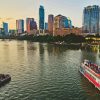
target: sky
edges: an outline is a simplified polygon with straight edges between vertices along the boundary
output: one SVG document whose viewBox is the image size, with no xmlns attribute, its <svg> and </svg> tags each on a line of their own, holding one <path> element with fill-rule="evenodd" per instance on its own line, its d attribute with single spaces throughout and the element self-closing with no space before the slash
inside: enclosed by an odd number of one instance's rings
<svg viewBox="0 0 100 100">
<path fill-rule="evenodd" d="M 16 25 L 16 19 L 24 19 L 24 20 L 28 17 L 36 18 L 34 19 L 36 20 L 38 24 L 38 19 L 39 15 L 38 17 L 39 6 L 42 5 L 44 6 L 45 10 L 45 20 L 47 23 L 48 15 L 50 14 L 54 14 L 55 16 L 59 14 L 61 14 L 65 16 L 70 18 L 72 20 L 72 24 L 77 27 L 81 27 L 82 25 L 82 21 L 83 11 L 84 7 L 91 5 L 99 5 L 100 7 L 100 0 L 0 0 L 0 25 L 2 28 L 2 22 L 8 22 L 9 24 L 9 29 L 15 29 Z"/>
</svg>

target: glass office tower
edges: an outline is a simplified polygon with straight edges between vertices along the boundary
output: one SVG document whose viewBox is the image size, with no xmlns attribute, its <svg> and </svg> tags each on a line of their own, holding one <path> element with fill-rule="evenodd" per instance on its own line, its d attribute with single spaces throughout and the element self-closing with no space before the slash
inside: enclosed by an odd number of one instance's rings
<svg viewBox="0 0 100 100">
<path fill-rule="evenodd" d="M 83 15 L 83 31 L 84 33 L 88 33 L 93 34 L 91 33 L 98 34 L 100 33 L 100 7 L 96 5 L 92 5 L 94 6 L 89 6 L 84 8 Z"/>
<path fill-rule="evenodd" d="M 22 19 L 18 19 L 20 20 L 16 20 L 16 27 L 17 33 L 24 33 L 24 20 Z"/>
<path fill-rule="evenodd" d="M 8 32 L 8 23 L 3 22 L 3 27 L 5 35 L 6 35 L 10 34 Z"/>
<path fill-rule="evenodd" d="M 54 19 L 54 15 L 50 14 L 49 16 L 48 14 L 48 30 L 51 35 L 53 35 L 53 29 Z"/>
<path fill-rule="evenodd" d="M 39 28 L 40 30 L 44 30 L 45 17 L 44 7 L 42 6 L 40 6 L 39 11 Z"/>
</svg>

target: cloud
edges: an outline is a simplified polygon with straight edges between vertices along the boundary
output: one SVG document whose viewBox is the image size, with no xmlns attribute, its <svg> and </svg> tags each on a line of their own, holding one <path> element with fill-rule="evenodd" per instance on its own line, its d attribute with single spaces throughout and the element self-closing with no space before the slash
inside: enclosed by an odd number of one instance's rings
<svg viewBox="0 0 100 100">
<path fill-rule="evenodd" d="M 0 18 L 0 20 L 9 21 L 15 19 L 13 18 L 7 17 L 9 18 Z"/>
<path fill-rule="evenodd" d="M 15 18 L 6 18 L 5 20 L 9 21 L 7 20 L 13 20 Z"/>
</svg>

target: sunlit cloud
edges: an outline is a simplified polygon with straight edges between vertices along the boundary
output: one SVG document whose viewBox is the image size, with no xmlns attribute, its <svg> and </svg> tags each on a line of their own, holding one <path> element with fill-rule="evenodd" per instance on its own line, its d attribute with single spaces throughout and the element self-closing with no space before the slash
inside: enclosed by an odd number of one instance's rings
<svg viewBox="0 0 100 100">
<path fill-rule="evenodd" d="M 16 21 L 15 20 L 17 19 L 9 17 L 8 17 L 6 18 L 0 18 L 0 27 L 4 27 L 2 25 L 3 22 L 7 22 L 9 24 L 9 28 L 14 29 L 16 28 L 15 24 L 16 26 Z"/>
<path fill-rule="evenodd" d="M 13 20 L 15 18 L 11 18 L 9 17 L 7 18 L 0 18 L 0 21 L 6 21 Z"/>
<path fill-rule="evenodd" d="M 6 18 L 6 20 L 13 20 L 15 18 Z"/>
</svg>

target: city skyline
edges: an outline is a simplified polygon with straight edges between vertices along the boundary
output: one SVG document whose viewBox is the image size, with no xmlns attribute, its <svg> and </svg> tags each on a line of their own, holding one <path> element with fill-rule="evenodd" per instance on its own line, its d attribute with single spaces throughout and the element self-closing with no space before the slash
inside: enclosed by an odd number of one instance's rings
<svg viewBox="0 0 100 100">
<path fill-rule="evenodd" d="M 90 0 L 86 1 L 74 0 L 75 1 L 71 0 L 70 1 L 54 0 L 36 0 L 38 1 L 32 0 L 34 1 L 30 0 L 23 0 L 25 1 L 15 0 L 16 1 L 11 0 L 7 1 L 8 0 L 4 0 L 0 3 L 0 7 L 3 9 L 0 9 L 1 14 L 0 15 L 0 25 L 4 20 L 4 22 L 8 22 L 9 23 L 9 27 L 10 29 L 14 29 L 16 26 L 16 19 L 24 19 L 24 20 L 28 17 L 36 18 L 35 19 L 38 24 L 39 20 L 38 18 L 39 16 L 38 17 L 39 10 L 39 6 L 42 5 L 44 6 L 46 19 L 45 20 L 47 23 L 48 19 L 47 19 L 49 14 L 54 14 L 54 16 L 55 16 L 59 14 L 63 14 L 61 15 L 68 16 L 72 21 L 74 26 L 79 27 L 83 26 L 82 25 L 82 19 L 83 11 L 84 7 L 91 5 L 96 5 L 100 4 L 100 1 L 98 0 Z"/>
</svg>

